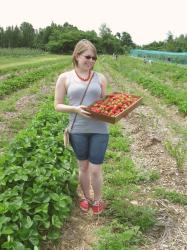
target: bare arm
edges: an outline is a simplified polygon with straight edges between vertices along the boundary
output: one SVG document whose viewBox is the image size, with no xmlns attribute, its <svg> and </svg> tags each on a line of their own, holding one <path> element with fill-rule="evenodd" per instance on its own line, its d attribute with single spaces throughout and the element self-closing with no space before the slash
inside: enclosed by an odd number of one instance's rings
<svg viewBox="0 0 187 250">
<path fill-rule="evenodd" d="M 56 81 L 55 93 L 55 97 L 54 106 L 56 111 L 61 112 L 76 112 L 75 109 L 75 107 L 67 105 L 64 104 L 64 101 L 66 93 L 66 82 L 67 76 L 66 78 L 66 73 L 62 73 L 58 78 L 57 83 Z"/>
<path fill-rule="evenodd" d="M 56 83 L 55 91 L 55 95 L 54 106 L 55 110 L 59 112 L 74 112 L 84 116 L 88 116 L 89 114 L 90 113 L 82 109 L 86 106 L 81 105 L 79 106 L 72 106 L 64 104 L 65 94 L 66 96 L 67 82 L 66 84 L 67 78 L 67 73 L 64 73 L 60 75 Z"/>
</svg>

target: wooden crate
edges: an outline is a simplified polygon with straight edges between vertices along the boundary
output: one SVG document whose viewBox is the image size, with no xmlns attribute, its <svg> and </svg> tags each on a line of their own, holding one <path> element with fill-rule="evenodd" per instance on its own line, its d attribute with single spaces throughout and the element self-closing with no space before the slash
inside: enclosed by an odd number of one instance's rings
<svg viewBox="0 0 187 250">
<path fill-rule="evenodd" d="M 90 105 L 85 109 L 91 113 L 91 117 L 94 118 L 107 122 L 114 124 L 127 115 L 133 110 L 141 104 L 143 98 L 142 97 L 128 94 L 130 96 L 137 98 L 136 101 L 129 106 L 120 113 L 115 116 L 111 116 L 103 114 L 97 113 L 89 109 L 90 107 L 96 103 L 95 101 L 92 105 Z M 113 92 L 115 93 L 110 93 L 113 94 L 119 94 L 119 92 Z M 105 96 L 103 100 L 107 98 L 109 96 Z M 122 94 L 127 94 L 125 93 L 124 93 Z"/>
</svg>

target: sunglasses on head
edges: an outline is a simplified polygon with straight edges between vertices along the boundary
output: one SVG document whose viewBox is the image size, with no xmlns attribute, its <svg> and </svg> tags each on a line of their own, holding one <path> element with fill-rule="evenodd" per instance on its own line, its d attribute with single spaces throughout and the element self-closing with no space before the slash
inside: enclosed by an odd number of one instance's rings
<svg viewBox="0 0 187 250">
<path fill-rule="evenodd" d="M 92 56 L 94 57 L 87 55 L 88 56 L 82 55 L 88 60 L 92 59 L 94 61 L 98 60 L 97 59 L 97 57 Z"/>
</svg>

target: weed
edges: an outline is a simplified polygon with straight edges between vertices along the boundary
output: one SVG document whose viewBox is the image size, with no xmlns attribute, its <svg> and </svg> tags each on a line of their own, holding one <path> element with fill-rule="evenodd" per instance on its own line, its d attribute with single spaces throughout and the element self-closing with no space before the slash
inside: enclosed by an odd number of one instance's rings
<svg viewBox="0 0 187 250">
<path fill-rule="evenodd" d="M 130 184 L 128 185 L 127 185 L 122 188 L 118 186 L 106 187 L 104 191 L 104 196 L 106 200 L 112 200 L 116 199 L 116 196 L 121 199 L 126 199 L 130 200 L 134 199 L 134 194 L 135 196 L 137 192 L 140 191 L 140 187 L 134 184 Z"/>
<path fill-rule="evenodd" d="M 140 182 L 147 182 L 156 180 L 160 177 L 158 172 L 156 171 L 141 171 L 136 169 L 134 164 L 132 160 L 130 158 L 126 157 L 121 157 L 117 163 L 116 161 L 115 165 L 113 164 L 106 164 L 108 165 L 104 167 L 107 173 L 105 178 L 108 183 L 118 186 L 122 185 L 126 185 L 132 183 L 136 184 Z"/>
<path fill-rule="evenodd" d="M 187 151 L 187 150 L 184 146 L 181 141 L 176 142 L 178 143 L 173 144 L 169 141 L 166 141 L 165 144 L 165 146 L 170 155 L 175 158 L 178 169 L 181 172 L 183 172 L 184 168 L 184 164 L 185 158 Z"/>
<path fill-rule="evenodd" d="M 119 150 L 125 152 L 129 152 L 129 144 L 128 140 L 122 137 L 112 137 L 111 139 L 110 137 L 111 147 L 113 149 Z"/>
<path fill-rule="evenodd" d="M 184 195 L 175 191 L 168 191 L 162 188 L 159 188 L 155 189 L 155 196 L 163 198 L 168 200 L 174 203 L 182 204 L 183 205 L 187 205 L 187 195 Z"/>
<path fill-rule="evenodd" d="M 105 159 L 107 160 L 111 159 L 115 160 L 119 160 L 122 156 L 122 152 L 118 151 L 115 151 L 109 150 L 106 152 Z"/>
<path fill-rule="evenodd" d="M 122 135 L 121 131 L 120 130 L 120 125 L 116 124 L 112 126 L 110 126 L 110 135 L 113 137 L 121 137 Z"/>
<path fill-rule="evenodd" d="M 117 199 L 112 201 L 111 200 L 110 208 L 111 209 L 107 211 L 108 215 L 112 216 L 116 218 L 122 223 L 129 226 L 139 226 L 141 231 L 146 231 L 152 227 L 155 223 L 155 212 L 152 208 L 141 206 L 134 205 L 130 203 L 130 202 L 126 200 Z"/>
<path fill-rule="evenodd" d="M 100 237 L 98 244 L 93 247 L 93 250 L 117 250 L 121 249 L 126 250 L 136 250 L 138 249 L 135 245 L 142 243 L 143 241 L 142 235 L 140 231 L 139 232 L 139 227 L 133 226 L 135 227 L 131 227 L 125 226 L 116 220 L 113 220 L 110 224 L 100 229 L 98 233 Z"/>
<path fill-rule="evenodd" d="M 4 118 L 1 114 L 0 116 L 0 122 L 3 122 L 4 120 Z"/>
</svg>

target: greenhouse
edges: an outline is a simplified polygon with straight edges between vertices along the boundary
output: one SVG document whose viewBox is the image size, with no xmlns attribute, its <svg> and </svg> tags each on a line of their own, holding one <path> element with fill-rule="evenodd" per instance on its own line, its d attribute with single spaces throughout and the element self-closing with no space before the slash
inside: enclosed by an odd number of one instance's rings
<svg viewBox="0 0 187 250">
<path fill-rule="evenodd" d="M 159 60 L 167 62 L 175 63 L 180 64 L 187 64 L 187 52 L 170 52 L 164 51 L 146 50 L 136 49 L 132 49 L 130 52 L 130 54 L 131 56 L 144 58 L 145 62 L 150 60 L 155 61 L 155 60 Z"/>
</svg>

